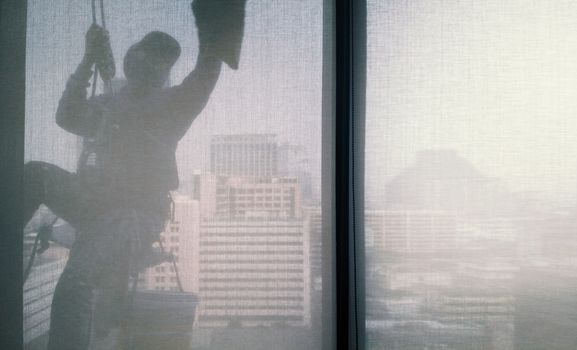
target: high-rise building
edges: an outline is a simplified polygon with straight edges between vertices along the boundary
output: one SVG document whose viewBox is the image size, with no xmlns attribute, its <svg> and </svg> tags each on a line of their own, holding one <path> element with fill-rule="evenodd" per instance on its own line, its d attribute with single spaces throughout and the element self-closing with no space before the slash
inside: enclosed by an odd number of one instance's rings
<svg viewBox="0 0 577 350">
<path fill-rule="evenodd" d="M 512 294 L 504 292 L 499 289 L 494 289 L 451 286 L 441 291 L 428 302 L 426 309 L 432 319 L 443 324 L 471 325 L 479 329 L 482 335 L 480 343 L 483 349 L 513 350 L 514 344 L 513 316 L 514 312 L 514 298 Z"/>
<path fill-rule="evenodd" d="M 201 219 L 200 211 L 201 203 L 184 196 L 173 196 L 175 204 L 174 221 L 168 223 L 165 230 L 161 235 L 165 249 L 175 255 L 184 290 L 199 295 L 196 328 L 218 328 L 240 322 L 243 326 L 268 325 L 283 323 L 299 326 L 309 326 L 311 321 L 310 302 L 310 268 L 309 225 L 305 217 L 279 218 L 273 215 L 266 217 L 261 216 L 255 217 L 248 215 L 234 219 L 219 216 Z M 172 264 L 167 262 L 150 268 L 141 277 L 139 284 L 142 289 L 165 290 L 178 290 L 177 280 Z"/>
<path fill-rule="evenodd" d="M 232 135 L 213 135 L 210 147 L 210 167 L 212 175 L 227 176 L 273 177 L 278 176 L 278 146 L 275 134 L 236 134 Z"/>
<path fill-rule="evenodd" d="M 575 233 L 577 232 L 577 215 L 550 214 L 546 216 L 541 220 L 532 226 L 532 232 L 538 241 L 541 248 L 541 252 L 544 256 L 552 258 L 560 258 L 560 257 L 577 259 L 577 238 Z"/>
<path fill-rule="evenodd" d="M 311 275 L 313 279 L 322 277 L 322 213 L 321 208 L 315 207 L 309 207 L 304 209 L 305 215 L 307 216 L 307 220 L 309 224 L 310 240 L 310 253 Z"/>
<path fill-rule="evenodd" d="M 456 242 L 457 217 L 455 213 L 442 211 L 429 211 L 425 210 L 405 211 L 372 210 L 366 212 L 366 228 L 371 230 L 371 238 L 372 244 L 376 250 L 403 253 L 433 253 L 454 250 Z"/>
<path fill-rule="evenodd" d="M 301 185 L 297 176 L 279 176 L 279 152 L 275 134 L 215 135 L 211 144 L 211 172 L 207 174 L 194 174 L 191 184 L 191 194 L 199 201 L 200 211 L 199 233 L 195 241 L 192 254 L 196 268 L 194 278 L 200 301 L 197 311 L 198 319 L 196 326 L 203 330 L 239 325 L 246 327 L 280 324 L 307 327 L 311 326 L 311 253 L 309 216 L 303 215 Z"/>
<path fill-rule="evenodd" d="M 269 326 L 276 323 L 304 326 L 310 325 L 310 283 L 309 234 L 306 222 L 302 219 L 270 220 L 217 220 L 206 220 L 201 223 L 198 259 L 199 273 L 199 292 L 200 300 L 198 326 L 203 327 L 222 327 L 239 322 L 244 326 Z"/>
<path fill-rule="evenodd" d="M 302 217 L 300 187 L 296 178 L 257 177 L 232 177 L 208 175 L 197 175 L 201 178 L 198 182 L 200 187 L 199 194 L 201 201 L 202 218 L 209 218 L 232 219 L 257 218 L 293 219 Z"/>
<path fill-rule="evenodd" d="M 515 292 L 515 314 L 514 318 L 515 350 L 534 350 L 541 349 L 556 350 L 577 349 L 577 265 L 574 259 L 561 259 L 555 258 L 533 263 L 533 266 L 523 266 L 517 277 Z"/>
<path fill-rule="evenodd" d="M 514 202 L 500 181 L 489 177 L 480 172 L 476 167 L 453 150 L 426 150 L 417 153 L 416 160 L 413 164 L 405 169 L 386 184 L 385 208 L 391 210 L 430 210 L 463 212 L 471 214 L 492 214 L 497 213 L 502 215 L 514 209 Z"/>
<path fill-rule="evenodd" d="M 322 224 L 322 209 L 319 207 L 306 207 L 302 209 L 306 218 L 305 220 L 308 225 L 309 235 L 309 243 L 310 281 L 311 285 L 310 289 L 311 309 L 311 332 L 320 338 L 322 333 L 322 305 L 323 295 L 322 291 L 323 283 L 323 265 L 322 242 L 323 235 Z"/>
<path fill-rule="evenodd" d="M 52 243 L 50 248 L 41 255 L 37 255 L 29 275 L 23 287 L 23 341 L 25 349 L 38 349 L 43 348 L 46 341 L 50 324 L 50 316 L 52 299 L 55 287 L 67 261 L 67 249 Z M 27 263 L 31 252 L 36 232 L 25 235 L 24 248 L 25 263 Z M 59 234 L 67 234 L 65 231 L 73 230 L 69 224 L 59 224 L 53 230 Z"/>
<path fill-rule="evenodd" d="M 315 168 L 316 162 L 312 159 L 304 146 L 300 145 L 294 145 L 285 143 L 278 146 L 278 168 L 279 176 L 286 177 L 293 177 L 297 179 L 300 185 L 302 197 L 305 203 L 318 205 L 320 202 L 320 179 L 312 175 L 316 170 L 321 171 Z"/>
<path fill-rule="evenodd" d="M 200 214 L 198 201 L 193 200 L 185 196 L 173 195 L 174 205 L 174 220 L 169 221 L 166 226 L 160 237 L 165 251 L 171 253 L 175 258 L 179 273 L 184 291 L 194 292 L 198 292 L 198 262 L 194 260 L 198 254 L 198 241 L 200 226 Z M 141 275 L 137 286 L 142 289 L 161 290 L 178 290 L 178 286 L 176 272 L 171 262 L 166 262 L 149 268 Z"/>
<path fill-rule="evenodd" d="M 42 337 L 47 335 L 50 325 L 50 315 L 52 298 L 55 287 L 66 262 L 64 258 L 47 260 L 35 265 L 24 286 L 23 295 L 23 339 L 25 346 L 32 342 Z"/>
</svg>

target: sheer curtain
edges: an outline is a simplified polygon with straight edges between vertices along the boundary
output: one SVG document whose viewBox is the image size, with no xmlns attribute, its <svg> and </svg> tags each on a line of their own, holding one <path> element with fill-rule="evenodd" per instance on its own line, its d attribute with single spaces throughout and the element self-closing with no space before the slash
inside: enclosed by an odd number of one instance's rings
<svg viewBox="0 0 577 350">
<path fill-rule="evenodd" d="M 569 2 L 527 1 L 459 1 L 368 1 L 368 27 L 366 161 L 366 284 L 368 349 L 572 349 L 576 347 L 577 226 L 577 123 L 575 118 L 577 75 L 575 35 L 575 4 Z"/>
<path fill-rule="evenodd" d="M 321 347 L 322 236 L 321 181 L 321 123 L 323 55 L 323 1 L 275 1 L 248 1 L 239 70 L 225 66 L 206 106 L 178 144 L 176 156 L 180 186 L 171 193 L 174 204 L 174 220 L 166 225 L 161 235 L 164 248 L 176 257 L 184 290 L 198 296 L 190 349 L 317 349 Z M 74 173 L 82 148 L 82 139 L 58 127 L 55 114 L 67 81 L 82 59 L 86 31 L 92 22 L 90 1 L 34 1 L 28 1 L 26 71 L 25 162 L 39 159 Z M 104 1 L 106 23 L 116 63 L 117 76 L 112 83 L 116 92 L 126 83 L 121 64 L 127 49 L 152 30 L 167 32 L 179 42 L 182 52 L 170 74 L 167 86 L 178 85 L 195 66 L 198 49 L 197 32 L 189 1 L 155 1 Z M 38 258 L 24 287 L 24 341 L 27 348 L 42 347 L 47 335 L 52 294 L 68 255 L 68 249 L 54 243 Z M 170 292 L 178 288 L 175 271 L 170 263 L 162 263 L 139 273 L 138 289 Z M 24 258 L 26 263 L 37 228 L 51 216 L 47 207 L 41 207 L 26 235 Z M 75 228 L 58 219 L 53 232 L 62 236 L 59 243 L 70 243 Z M 108 92 L 99 80 L 96 95 Z M 93 342 L 92 346 L 107 346 L 103 340 Z"/>
</svg>

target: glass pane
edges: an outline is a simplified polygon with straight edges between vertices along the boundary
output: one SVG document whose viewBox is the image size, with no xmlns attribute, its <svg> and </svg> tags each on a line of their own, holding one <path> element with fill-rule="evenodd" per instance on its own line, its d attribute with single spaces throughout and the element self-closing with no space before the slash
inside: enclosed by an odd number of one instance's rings
<svg viewBox="0 0 577 350">
<path fill-rule="evenodd" d="M 566 1 L 385 1 L 368 0 L 368 60 L 366 154 L 366 292 L 368 349 L 508 349 L 575 349 L 577 345 L 577 123 L 577 44 L 575 40 L 577 4 Z"/>
<path fill-rule="evenodd" d="M 53 348 L 78 347 L 90 338 L 90 349 L 109 349 L 125 341 L 140 349 L 321 349 L 321 294 L 322 282 L 321 147 L 323 47 L 323 1 L 247 1 L 239 66 L 235 70 L 235 51 L 241 45 L 243 0 L 196 0 L 194 15 L 189 1 L 104 1 L 104 13 L 117 75 L 108 83 L 100 79 L 110 72 L 105 36 L 96 30 L 85 37 L 92 20 L 90 1 L 28 1 L 26 104 L 26 205 L 32 209 L 43 203 L 25 230 L 25 264 L 29 261 L 37 232 L 45 232 L 51 241 L 47 251 L 37 256 L 24 288 L 24 342 L 27 349 L 45 349 L 49 334 Z M 100 66 L 96 97 L 91 97 L 91 69 L 94 61 Z M 101 24 L 100 1 L 95 2 L 96 21 Z"/>
</svg>

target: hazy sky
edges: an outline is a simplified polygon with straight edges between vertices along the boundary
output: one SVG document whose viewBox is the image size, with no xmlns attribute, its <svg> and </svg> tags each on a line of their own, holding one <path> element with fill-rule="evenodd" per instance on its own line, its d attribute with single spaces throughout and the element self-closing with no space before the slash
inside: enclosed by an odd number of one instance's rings
<svg viewBox="0 0 577 350">
<path fill-rule="evenodd" d="M 439 148 L 455 149 L 488 175 L 504 179 L 513 190 L 534 191 L 569 190 L 574 196 L 577 185 L 577 19 L 577 2 L 565 0 L 486 0 L 482 1 L 402 0 L 387 1 L 369 0 L 369 67 L 367 133 L 367 173 L 372 191 L 379 191 L 387 176 L 395 175 L 401 169 L 411 163 L 415 152 L 422 149 Z"/>
<path fill-rule="evenodd" d="M 191 171 L 207 165 L 207 145 L 212 134 L 249 133 L 276 133 L 280 142 L 289 142 L 306 146 L 311 156 L 318 160 L 312 162 L 320 174 L 322 39 L 322 0 L 268 0 L 264 1 L 248 1 L 246 27 L 239 71 L 225 69 L 208 105 L 181 142 L 177 153 L 181 176 L 184 180 Z M 75 138 L 54 124 L 54 114 L 66 80 L 76 67 L 83 53 L 85 33 L 91 23 L 90 0 L 33 0 L 28 2 L 27 71 L 26 160 L 39 159 L 55 163 L 69 170 L 74 170 L 77 158 Z M 188 0 L 135 0 L 105 1 L 107 20 L 117 64 L 117 74 L 123 76 L 121 61 L 128 47 L 152 30 L 162 30 L 174 36 L 181 44 L 183 52 L 173 71 L 171 81 L 178 84 L 194 66 L 197 50 L 196 29 Z"/>
<path fill-rule="evenodd" d="M 491 0 L 481 1 L 401 0 L 389 1 L 369 0 L 369 47 L 367 109 L 367 170 L 369 193 L 380 193 L 386 180 L 411 163 L 415 152 L 422 149 L 454 148 L 485 173 L 505 180 L 514 190 L 547 191 L 566 189 L 575 193 L 577 183 L 577 3 L 565 0 Z M 182 176 L 206 164 L 208 140 L 212 134 L 252 132 L 278 133 L 280 140 L 306 145 L 320 172 L 322 0 L 248 1 L 246 34 L 239 72 L 225 69 L 209 104 L 179 145 L 178 158 Z M 26 159 L 48 160 L 73 171 L 76 160 L 76 139 L 58 128 L 53 120 L 58 100 L 68 77 L 82 56 L 84 34 L 91 21 L 90 2 L 86 0 L 31 0 L 28 5 Z M 121 60 L 127 48 L 150 30 L 163 30 L 177 38 L 183 47 L 183 53 L 172 74 L 171 81 L 177 84 L 193 66 L 196 49 L 196 35 L 188 0 L 105 1 L 118 73 L 122 74 Z"/>
</svg>

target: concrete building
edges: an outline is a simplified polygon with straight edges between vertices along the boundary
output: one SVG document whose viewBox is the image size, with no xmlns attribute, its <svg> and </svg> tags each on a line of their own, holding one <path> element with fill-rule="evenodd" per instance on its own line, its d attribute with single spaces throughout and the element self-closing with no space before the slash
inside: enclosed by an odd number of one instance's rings
<svg viewBox="0 0 577 350">
<path fill-rule="evenodd" d="M 384 210 L 374 210 L 367 209 L 365 212 L 365 242 L 370 248 L 375 249 L 382 249 L 384 246 L 384 241 L 385 219 Z"/>
<path fill-rule="evenodd" d="M 51 306 L 54 290 L 66 263 L 69 250 L 52 243 L 50 248 L 41 255 L 37 255 L 29 276 L 23 287 L 23 339 L 24 349 L 31 350 L 44 349 L 50 325 L 50 318 Z M 27 264 L 31 253 L 36 232 L 32 232 L 24 236 L 24 263 Z M 69 225 L 60 223 L 53 230 L 58 234 L 67 234 L 73 230 Z"/>
<path fill-rule="evenodd" d="M 278 177 L 278 146 L 275 134 L 234 134 L 232 135 L 213 135 L 210 147 L 210 172 L 215 175 L 224 176 Z"/>
<path fill-rule="evenodd" d="M 320 169 L 304 146 L 300 145 L 295 145 L 284 143 L 278 146 L 278 168 L 279 176 L 284 177 L 296 177 L 300 185 L 303 201 L 311 205 L 318 205 L 320 202 L 320 177 L 312 175 L 316 171 L 320 173 Z"/>
<path fill-rule="evenodd" d="M 200 298 L 198 327 L 222 327 L 238 323 L 244 326 L 268 326 L 279 323 L 297 326 L 310 326 L 310 283 L 309 234 L 306 221 L 300 219 L 278 220 L 230 220 L 206 220 L 201 223 L 198 259 L 199 273 L 199 294 Z"/>
<path fill-rule="evenodd" d="M 323 286 L 323 265 L 322 242 L 323 238 L 322 221 L 322 209 L 319 207 L 305 207 L 303 210 L 305 214 L 308 225 L 309 233 L 310 274 L 311 286 L 311 332 L 316 335 L 312 338 L 316 341 L 322 340 L 322 333 L 323 325 L 322 316 L 323 294 L 322 290 Z M 317 343 L 315 348 L 319 348 L 321 344 Z"/>
<path fill-rule="evenodd" d="M 505 215 L 511 212 L 516 208 L 516 204 L 502 182 L 497 179 L 489 177 L 481 172 L 471 163 L 462 157 L 454 150 L 425 150 L 417 153 L 415 162 L 389 181 L 385 186 L 386 193 L 384 201 L 385 209 L 394 210 L 423 210 L 452 211 L 461 213 L 483 215 Z"/>
<path fill-rule="evenodd" d="M 58 258 L 43 259 L 34 266 L 23 288 L 23 341 L 26 349 L 35 349 L 34 344 L 39 342 L 43 343 L 46 339 L 50 325 L 50 316 L 52 299 L 55 287 L 67 260 L 63 253 L 62 256 Z"/>
<path fill-rule="evenodd" d="M 201 202 L 202 217 L 206 219 L 218 218 L 231 220 L 249 218 L 257 219 L 261 218 L 267 220 L 271 218 L 277 219 L 293 219 L 302 217 L 300 186 L 296 178 L 256 177 L 230 177 L 207 175 L 199 175 L 198 186 L 200 186 L 199 195 Z"/>
<path fill-rule="evenodd" d="M 515 280 L 520 269 L 513 258 L 494 258 L 485 256 L 480 258 L 472 259 L 469 261 L 463 261 L 458 263 L 457 277 L 461 284 L 473 287 L 471 288 L 505 291 L 511 295 Z"/>
<path fill-rule="evenodd" d="M 487 288 L 479 288 L 451 286 L 443 290 L 432 300 L 428 302 L 427 309 L 431 318 L 443 323 L 469 325 L 482 329 L 484 349 L 513 350 L 514 342 L 514 330 L 513 321 L 515 309 L 514 304 L 514 296 L 509 292 Z"/>
<path fill-rule="evenodd" d="M 255 217 L 248 215 L 231 220 L 226 216 L 201 219 L 199 202 L 188 197 L 175 195 L 175 220 L 167 225 L 161 236 L 166 250 L 171 252 L 178 258 L 177 262 L 184 290 L 195 293 L 199 296 L 200 302 L 196 315 L 195 327 L 210 329 L 225 327 L 232 323 L 240 323 L 244 326 L 269 326 L 280 323 L 296 326 L 310 326 L 311 319 L 310 304 L 311 292 L 310 265 L 309 224 L 305 217 L 280 219 L 273 215 L 266 217 Z M 164 263 L 147 270 L 141 277 L 140 286 L 145 289 L 162 290 L 177 290 L 176 276 L 171 263 Z"/>
<path fill-rule="evenodd" d="M 515 331 L 515 350 L 562 350 L 577 349 L 577 263 L 571 259 L 548 259 L 529 266 L 523 266 L 516 281 L 515 298 L 515 306 L 516 310 L 514 319 Z"/>
<path fill-rule="evenodd" d="M 474 325 L 470 325 L 458 323 L 448 324 L 430 320 L 423 320 L 419 319 L 411 320 L 396 319 L 394 320 L 368 320 L 366 326 L 367 350 L 413 350 L 432 349 L 455 350 L 481 350 L 494 349 L 486 346 L 485 337 L 481 328 Z"/>
<path fill-rule="evenodd" d="M 164 250 L 173 254 L 176 258 L 177 266 L 184 291 L 194 292 L 198 292 L 198 262 L 196 261 L 198 254 L 198 240 L 200 228 L 200 213 L 198 201 L 193 200 L 185 196 L 173 195 L 174 205 L 175 203 L 174 221 L 168 222 L 165 229 L 161 234 Z M 150 268 L 141 274 L 138 286 L 142 289 L 161 290 L 178 290 L 178 286 L 175 271 L 172 263 L 166 262 Z"/>
<path fill-rule="evenodd" d="M 320 348 L 314 346 L 315 336 L 311 334 L 309 330 L 303 327 L 272 327 L 268 328 L 258 327 L 251 328 L 237 327 L 228 327 L 214 332 L 208 350 L 254 350 L 258 349 L 291 350 L 319 350 Z"/>
<path fill-rule="evenodd" d="M 309 223 L 310 241 L 310 252 L 311 276 L 313 279 L 322 277 L 322 210 L 318 207 L 308 207 L 303 209 Z"/>
<path fill-rule="evenodd" d="M 436 253 L 455 250 L 457 234 L 457 216 L 454 212 L 422 210 L 407 211 L 367 210 L 366 215 L 365 227 L 371 232 L 371 244 L 375 250 L 412 254 L 427 253 Z"/>
</svg>

